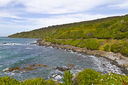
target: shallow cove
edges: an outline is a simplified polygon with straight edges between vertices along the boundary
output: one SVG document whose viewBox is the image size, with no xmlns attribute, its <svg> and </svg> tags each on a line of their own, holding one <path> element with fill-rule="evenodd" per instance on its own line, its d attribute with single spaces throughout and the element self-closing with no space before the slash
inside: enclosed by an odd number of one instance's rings
<svg viewBox="0 0 128 85">
<path fill-rule="evenodd" d="M 46 79 L 50 79 L 52 78 L 57 80 L 60 81 L 62 80 L 62 76 L 64 72 L 54 68 L 57 68 L 55 67 L 67 68 L 67 66 L 71 64 L 74 65 L 75 65 L 71 70 L 71 72 L 75 74 L 85 68 L 89 68 L 93 69 L 102 73 L 107 73 L 111 72 L 121 74 L 125 74 L 120 70 L 123 70 L 115 65 L 111 65 L 110 60 L 100 57 L 98 57 L 91 55 L 85 55 L 87 56 L 74 52 L 70 51 L 68 52 L 65 50 L 53 48 L 52 47 L 38 46 L 35 44 L 30 44 L 33 43 L 37 40 L 35 39 L 31 39 L 5 38 L 0 38 L 0 76 L 14 76 L 15 79 L 23 81 L 22 80 L 30 79 L 31 78 L 42 77 Z M 9 72 L 4 72 L 2 71 L 8 68 L 18 67 L 21 69 L 25 68 L 23 67 L 28 67 L 28 65 L 37 65 L 39 64 L 48 65 L 48 67 L 43 67 L 43 66 L 27 72 L 22 71 L 16 72 L 13 71 Z"/>
</svg>

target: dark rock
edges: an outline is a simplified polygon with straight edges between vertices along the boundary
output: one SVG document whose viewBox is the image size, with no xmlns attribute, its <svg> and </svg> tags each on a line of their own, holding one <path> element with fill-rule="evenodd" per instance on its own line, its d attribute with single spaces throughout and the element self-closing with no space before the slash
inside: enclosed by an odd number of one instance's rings
<svg viewBox="0 0 128 85">
<path fill-rule="evenodd" d="M 36 43 L 29 43 L 32 44 L 38 44 Z"/>
<path fill-rule="evenodd" d="M 48 65 L 43 65 L 43 67 L 48 67 Z"/>
<path fill-rule="evenodd" d="M 43 64 L 39 64 L 36 66 L 41 67 L 43 66 Z"/>
<path fill-rule="evenodd" d="M 22 70 L 18 67 L 11 68 L 14 70 L 20 70 L 18 71 Z"/>
<path fill-rule="evenodd" d="M 53 68 L 61 71 L 71 70 L 68 68 L 56 67 L 57 68 Z"/>
<path fill-rule="evenodd" d="M 11 72 L 15 69 L 9 68 L 7 69 L 6 69 L 2 72 Z"/>
<path fill-rule="evenodd" d="M 6 43 L 1 43 L 4 44 L 8 44 Z"/>
<path fill-rule="evenodd" d="M 71 69 L 75 67 L 77 65 L 71 64 L 70 63 L 67 67 Z"/>
</svg>

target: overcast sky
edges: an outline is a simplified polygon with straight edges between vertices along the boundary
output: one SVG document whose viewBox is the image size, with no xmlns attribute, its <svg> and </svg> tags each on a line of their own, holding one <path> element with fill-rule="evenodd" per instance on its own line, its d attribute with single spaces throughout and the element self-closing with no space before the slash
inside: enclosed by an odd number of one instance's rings
<svg viewBox="0 0 128 85">
<path fill-rule="evenodd" d="M 128 13 L 128 0 L 0 0 L 0 36 L 6 36 L 10 35 L 14 33 L 25 31 L 29 31 L 35 29 L 42 28 L 40 27 L 45 27 L 53 25 L 57 25 L 61 24 L 70 23 L 76 22 L 89 20 L 106 17 L 111 16 L 117 16 L 124 15 Z"/>
</svg>

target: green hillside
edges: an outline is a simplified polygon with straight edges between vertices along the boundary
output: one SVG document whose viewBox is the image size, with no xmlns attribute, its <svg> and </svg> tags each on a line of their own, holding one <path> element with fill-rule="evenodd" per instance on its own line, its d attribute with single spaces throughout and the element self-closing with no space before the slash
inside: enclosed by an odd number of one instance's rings
<svg viewBox="0 0 128 85">
<path fill-rule="evenodd" d="M 66 44 L 67 44 L 79 47 L 85 47 L 89 49 L 96 50 L 102 50 L 106 51 L 119 52 L 123 54 L 124 55 L 128 55 L 128 19 L 128 15 L 124 15 L 126 16 L 118 16 L 105 18 L 89 21 L 80 22 L 76 23 L 73 23 L 61 25 L 51 26 L 44 28 L 37 29 L 32 31 L 19 33 L 12 35 L 11 35 L 7 37 L 16 38 L 42 38 L 53 43 Z"/>
<path fill-rule="evenodd" d="M 42 28 L 35 30 L 27 32 L 18 33 L 10 36 L 8 37 L 28 38 L 48 38 L 65 39 L 77 39 L 84 38 L 82 39 L 90 38 L 107 39 L 113 38 L 116 39 L 128 38 L 128 15 L 124 16 L 111 17 L 100 19 L 89 21 L 87 21 L 75 23 L 60 25 L 45 27 L 47 28 Z"/>
</svg>

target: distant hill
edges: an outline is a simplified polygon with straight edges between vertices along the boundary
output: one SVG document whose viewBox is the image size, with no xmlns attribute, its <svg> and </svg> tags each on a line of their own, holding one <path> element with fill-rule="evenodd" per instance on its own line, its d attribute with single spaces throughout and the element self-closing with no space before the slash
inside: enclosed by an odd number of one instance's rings
<svg viewBox="0 0 128 85">
<path fill-rule="evenodd" d="M 46 38 L 44 39 L 48 38 L 63 39 L 83 39 L 90 38 L 107 39 L 119 39 L 128 38 L 128 15 L 124 15 L 126 16 L 117 16 L 104 18 L 95 20 L 79 22 L 75 23 L 72 23 L 60 25 L 51 26 L 47 27 L 34 30 L 28 32 L 24 32 L 18 33 L 8 36 L 8 37 L 19 38 Z"/>
</svg>

